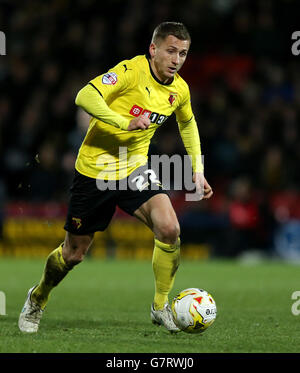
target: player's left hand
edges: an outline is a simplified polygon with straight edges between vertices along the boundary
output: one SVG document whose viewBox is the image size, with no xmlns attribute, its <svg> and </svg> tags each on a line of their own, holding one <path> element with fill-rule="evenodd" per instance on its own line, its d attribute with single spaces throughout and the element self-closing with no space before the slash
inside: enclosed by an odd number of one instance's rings
<svg viewBox="0 0 300 373">
<path fill-rule="evenodd" d="M 209 199 L 213 195 L 213 191 L 211 187 L 204 176 L 204 174 L 200 172 L 195 172 L 193 175 L 193 182 L 195 183 L 196 187 L 196 191 L 201 195 L 203 195 L 203 199 Z"/>
</svg>

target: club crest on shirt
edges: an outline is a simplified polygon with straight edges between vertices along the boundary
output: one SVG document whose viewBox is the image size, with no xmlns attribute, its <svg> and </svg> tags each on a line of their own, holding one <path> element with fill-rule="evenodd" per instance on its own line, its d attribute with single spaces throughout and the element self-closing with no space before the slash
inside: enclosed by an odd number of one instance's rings
<svg viewBox="0 0 300 373">
<path fill-rule="evenodd" d="M 171 105 L 173 105 L 173 104 L 175 101 L 177 97 L 177 93 L 171 92 L 170 91 L 169 99 L 168 99 Z"/>
<path fill-rule="evenodd" d="M 102 83 L 108 85 L 114 85 L 116 84 L 118 80 L 117 78 L 117 74 L 113 72 L 109 72 L 109 73 L 104 74 L 102 78 Z"/>
</svg>

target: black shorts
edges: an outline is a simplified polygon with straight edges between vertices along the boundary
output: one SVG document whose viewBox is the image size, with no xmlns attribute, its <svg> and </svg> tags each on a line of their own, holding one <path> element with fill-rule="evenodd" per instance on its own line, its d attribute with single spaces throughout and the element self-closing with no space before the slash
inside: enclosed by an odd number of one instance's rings
<svg viewBox="0 0 300 373">
<path fill-rule="evenodd" d="M 145 202 L 155 195 L 161 193 L 168 194 L 154 175 L 151 169 L 143 166 L 124 179 L 119 181 L 106 182 L 102 180 L 98 180 L 83 175 L 76 170 L 70 192 L 71 192 L 66 221 L 64 228 L 67 231 L 74 234 L 83 235 L 105 230 L 109 224 L 113 216 L 117 206 L 127 213 L 131 215 Z"/>
</svg>

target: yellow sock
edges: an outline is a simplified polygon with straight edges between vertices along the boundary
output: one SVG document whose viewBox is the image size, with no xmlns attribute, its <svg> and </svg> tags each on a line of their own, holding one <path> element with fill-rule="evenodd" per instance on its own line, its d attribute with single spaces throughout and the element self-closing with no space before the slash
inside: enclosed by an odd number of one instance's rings
<svg viewBox="0 0 300 373">
<path fill-rule="evenodd" d="M 164 305 L 168 300 L 169 293 L 173 286 L 175 278 L 175 275 L 179 265 L 180 253 L 180 240 L 179 237 L 175 244 L 167 244 L 155 239 L 155 243 L 152 260 L 152 266 L 154 274 L 155 282 L 154 309 L 163 309 Z"/>
<path fill-rule="evenodd" d="M 42 309 L 44 309 L 48 300 L 51 290 L 64 278 L 71 268 L 68 267 L 65 262 L 62 255 L 62 243 L 58 248 L 51 252 L 47 258 L 46 264 L 44 270 L 43 275 L 37 287 L 33 291 L 31 297 Z"/>
</svg>

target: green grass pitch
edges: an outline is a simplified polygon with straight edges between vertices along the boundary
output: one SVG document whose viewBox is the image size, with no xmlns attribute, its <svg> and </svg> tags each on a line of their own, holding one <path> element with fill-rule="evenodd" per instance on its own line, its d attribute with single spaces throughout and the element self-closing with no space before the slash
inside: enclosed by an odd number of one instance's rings
<svg viewBox="0 0 300 373">
<path fill-rule="evenodd" d="M 293 302 L 292 293 L 300 290 L 299 274 L 300 268 L 295 265 L 278 262 L 264 262 L 253 265 L 248 265 L 232 261 L 182 261 L 178 271 L 171 297 L 175 296 L 179 290 L 189 287 L 201 287 L 211 292 L 217 303 L 218 315 L 214 324 L 202 334 L 190 335 L 182 332 L 176 335 L 170 335 L 164 328 L 153 325 L 150 320 L 150 306 L 153 297 L 154 285 L 151 262 L 147 261 L 98 260 L 88 258 L 73 270 L 52 293 L 37 334 L 24 336 L 17 328 L 18 317 L 29 288 L 39 281 L 44 264 L 43 260 L 36 259 L 28 260 L 1 257 L 0 262 L 0 291 L 4 291 L 6 298 L 6 316 L 0 316 L 0 353 L 16 352 L 21 353 L 39 352 L 44 353 L 210 353 L 297 353 L 300 349 L 300 316 L 293 315 L 291 310 Z"/>
</svg>

